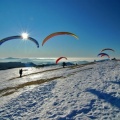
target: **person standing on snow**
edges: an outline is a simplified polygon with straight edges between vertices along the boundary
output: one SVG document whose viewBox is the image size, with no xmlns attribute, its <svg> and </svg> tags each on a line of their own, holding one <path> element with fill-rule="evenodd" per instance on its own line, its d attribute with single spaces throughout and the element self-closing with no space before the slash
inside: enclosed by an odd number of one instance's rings
<svg viewBox="0 0 120 120">
<path fill-rule="evenodd" d="M 22 74 L 23 70 L 21 68 L 19 71 L 20 77 L 22 77 Z"/>
<path fill-rule="evenodd" d="M 67 65 L 66 64 L 64 61 L 62 64 L 63 68 Z"/>
</svg>

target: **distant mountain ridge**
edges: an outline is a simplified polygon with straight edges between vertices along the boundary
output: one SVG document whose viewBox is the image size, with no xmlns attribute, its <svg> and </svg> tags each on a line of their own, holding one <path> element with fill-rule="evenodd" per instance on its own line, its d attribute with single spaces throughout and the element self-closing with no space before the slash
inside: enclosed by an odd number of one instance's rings
<svg viewBox="0 0 120 120">
<path fill-rule="evenodd" d="M 28 67 L 36 67 L 36 64 L 35 64 L 31 62 L 27 63 L 17 62 L 4 62 L 0 63 L 0 70 L 3 70 L 15 68 Z"/>
<path fill-rule="evenodd" d="M 6 59 L 21 59 L 19 58 L 7 57 L 8 58 L 3 58 Z"/>
<path fill-rule="evenodd" d="M 4 70 L 14 68 L 25 67 L 25 64 L 20 62 L 4 62 L 0 63 L 0 70 Z"/>
<path fill-rule="evenodd" d="M 55 59 L 46 58 L 42 59 L 44 58 L 39 59 L 35 58 L 19 58 L 7 57 L 9 58 L 0 59 L 0 70 L 10 69 L 12 68 L 27 67 L 40 67 L 49 66 L 58 65 L 62 65 L 62 61 L 60 61 L 57 65 L 55 61 L 57 60 Z M 72 65 L 74 65 L 79 64 L 77 65 L 82 64 L 90 63 L 87 61 L 65 61 L 67 66 Z"/>
</svg>

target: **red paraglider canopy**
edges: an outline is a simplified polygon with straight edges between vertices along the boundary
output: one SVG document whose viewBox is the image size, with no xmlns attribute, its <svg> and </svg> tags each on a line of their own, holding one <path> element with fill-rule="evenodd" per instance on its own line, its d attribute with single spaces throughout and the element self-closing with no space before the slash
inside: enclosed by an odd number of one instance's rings
<svg viewBox="0 0 120 120">
<path fill-rule="evenodd" d="M 56 65 L 59 61 L 60 60 L 64 58 L 67 60 L 67 58 L 65 57 L 59 57 L 56 61 Z"/>
</svg>

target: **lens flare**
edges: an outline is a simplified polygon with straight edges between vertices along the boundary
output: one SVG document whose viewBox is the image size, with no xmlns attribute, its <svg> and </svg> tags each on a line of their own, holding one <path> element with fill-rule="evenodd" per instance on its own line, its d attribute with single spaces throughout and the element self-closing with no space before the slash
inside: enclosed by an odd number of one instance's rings
<svg viewBox="0 0 120 120">
<path fill-rule="evenodd" d="M 27 40 L 29 36 L 29 34 L 24 32 L 21 34 L 21 35 L 24 40 Z"/>
</svg>

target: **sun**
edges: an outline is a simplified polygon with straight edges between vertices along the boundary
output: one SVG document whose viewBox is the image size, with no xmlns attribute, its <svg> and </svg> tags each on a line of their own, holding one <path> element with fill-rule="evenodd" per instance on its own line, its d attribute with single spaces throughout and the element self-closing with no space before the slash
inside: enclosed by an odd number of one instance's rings
<svg viewBox="0 0 120 120">
<path fill-rule="evenodd" d="M 28 39 L 29 35 L 29 34 L 25 32 L 24 31 L 21 35 L 24 40 Z"/>
</svg>

